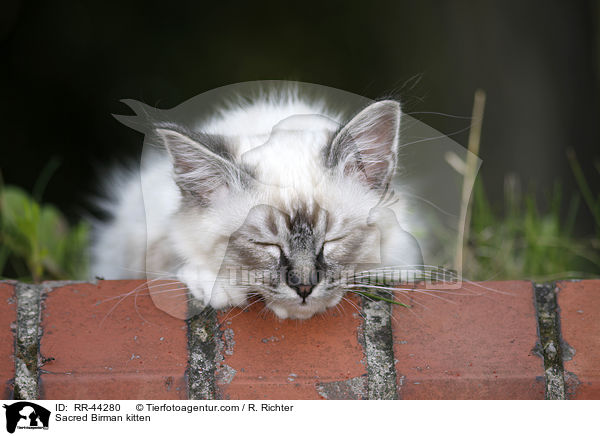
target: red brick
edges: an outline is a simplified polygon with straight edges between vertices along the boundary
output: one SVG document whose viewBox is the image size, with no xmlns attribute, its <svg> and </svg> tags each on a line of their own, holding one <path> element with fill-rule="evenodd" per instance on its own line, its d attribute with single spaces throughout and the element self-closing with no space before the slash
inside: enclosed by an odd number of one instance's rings
<svg viewBox="0 0 600 436">
<path fill-rule="evenodd" d="M 542 359 L 531 352 L 538 340 L 532 283 L 523 281 L 489 282 L 465 285 L 461 290 L 430 293 L 447 300 L 416 293 L 410 310 L 396 305 L 393 310 L 394 349 L 397 362 L 399 397 L 405 399 L 544 399 L 544 372 Z"/>
<path fill-rule="evenodd" d="M 218 315 L 224 340 L 224 348 L 219 352 L 223 359 L 218 366 L 217 380 L 220 394 L 223 399 L 302 399 L 339 398 L 340 387 L 344 392 L 346 385 L 366 375 L 363 350 L 358 340 L 361 319 L 354 306 L 344 302 L 339 307 L 307 320 L 279 320 L 271 313 L 264 310 L 262 303 L 257 303 L 245 310 L 237 309 Z M 342 397 L 346 398 L 363 396 L 342 392 Z M 236 372 L 232 380 L 227 380 L 227 374 L 231 374 L 231 368 Z M 353 304 L 358 305 L 358 300 L 354 299 Z"/>
<path fill-rule="evenodd" d="M 568 397 L 575 399 L 600 399 L 600 370 L 599 366 L 600 360 L 600 280 L 588 280 L 579 282 L 559 282 L 558 304 L 560 308 L 561 328 L 563 340 L 575 350 L 572 360 L 565 361 L 564 366 L 567 376 Z"/>
<path fill-rule="evenodd" d="M 16 321 L 16 300 L 13 283 L 4 282 L 0 284 L 0 381 L 2 385 L 0 388 L 0 395 L 2 399 L 11 399 L 13 387 L 12 384 L 14 377 L 15 370 L 14 353 L 14 345 L 15 341 L 14 334 L 14 329 Z"/>
<path fill-rule="evenodd" d="M 187 331 L 185 321 L 170 316 L 155 307 L 141 281 L 99 281 L 97 286 L 92 284 L 72 284 L 55 289 L 48 293 L 45 301 L 42 319 L 43 335 L 41 342 L 42 357 L 56 359 L 44 365 L 41 377 L 41 394 L 43 399 L 183 399 L 187 398 L 185 375 L 187 364 Z M 109 314 L 119 299 L 98 303 L 130 292 L 140 286 L 137 302 L 132 295 L 125 299 Z"/>
</svg>

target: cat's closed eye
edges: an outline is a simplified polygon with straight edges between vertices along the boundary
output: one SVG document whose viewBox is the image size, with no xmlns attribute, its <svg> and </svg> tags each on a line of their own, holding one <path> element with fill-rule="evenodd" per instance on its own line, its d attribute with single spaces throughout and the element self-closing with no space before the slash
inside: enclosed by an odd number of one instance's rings
<svg viewBox="0 0 600 436">
<path fill-rule="evenodd" d="M 282 249 L 281 245 L 277 243 L 273 242 L 265 241 L 261 241 L 250 239 L 250 242 L 259 246 L 261 246 L 270 247 L 268 246 L 275 247 L 281 249 Z"/>
<path fill-rule="evenodd" d="M 339 236 L 334 236 L 330 238 L 325 240 L 322 247 L 320 251 L 325 255 L 329 255 L 335 248 L 341 245 L 348 236 L 349 235 L 343 235 Z"/>
<path fill-rule="evenodd" d="M 346 238 L 349 235 L 344 235 L 340 236 L 337 236 L 330 239 L 325 240 L 324 245 L 327 244 L 334 244 L 339 242 Z"/>
<path fill-rule="evenodd" d="M 279 257 L 283 251 L 283 247 L 279 244 L 271 242 L 265 242 L 261 241 L 251 240 L 252 243 L 268 252 L 270 254 L 275 257 Z"/>
</svg>

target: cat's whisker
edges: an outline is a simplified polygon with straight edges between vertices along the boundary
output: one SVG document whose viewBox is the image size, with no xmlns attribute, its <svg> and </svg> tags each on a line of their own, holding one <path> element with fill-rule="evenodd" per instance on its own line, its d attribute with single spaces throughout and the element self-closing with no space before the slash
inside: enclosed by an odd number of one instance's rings
<svg viewBox="0 0 600 436">
<path fill-rule="evenodd" d="M 509 292 L 502 291 L 498 289 L 491 288 L 483 285 L 479 282 L 477 282 L 466 280 L 462 280 L 465 282 L 470 285 L 499 294 L 504 295 L 510 296 L 514 296 L 514 294 Z"/>
<path fill-rule="evenodd" d="M 143 284 L 139 285 L 131 291 L 122 295 L 120 299 L 117 301 L 105 315 L 101 321 L 99 326 L 102 326 L 104 322 L 107 318 L 109 316 L 113 313 L 120 304 L 123 301 L 129 296 L 130 296 L 135 293 L 137 295 L 138 292 L 142 289 L 143 289 Z"/>
<path fill-rule="evenodd" d="M 96 305 L 104 304 L 104 303 L 115 300 L 123 298 L 129 296 L 134 291 L 130 291 L 124 294 L 120 294 L 116 296 L 110 297 L 100 301 L 96 302 Z"/>
<path fill-rule="evenodd" d="M 387 314 L 388 315 L 389 315 L 392 320 L 396 321 L 393 314 L 392 308 L 390 305 L 389 307 L 385 309 Z M 362 294 L 358 294 L 357 292 L 357 294 L 362 296 L 365 299 L 372 302 L 379 301 L 374 298 L 370 296 Z M 366 317 L 363 316 L 363 317 L 366 321 Z"/>
<path fill-rule="evenodd" d="M 444 270 L 442 273 L 461 282 L 487 291 L 510 296 L 514 294 L 490 287 L 485 285 L 480 282 L 471 281 L 450 270 Z M 395 266 L 390 266 L 382 267 L 370 270 L 364 270 L 354 276 L 356 279 L 367 278 L 371 278 L 378 273 L 383 272 L 383 273 L 391 271 L 401 271 L 408 266 L 403 265 L 399 265 Z M 410 265 L 407 267 L 413 267 L 432 268 L 437 270 L 431 271 L 427 270 L 423 270 L 418 273 L 422 274 L 425 277 L 438 277 L 441 272 L 436 269 L 440 267 L 433 265 L 422 264 L 424 265 Z M 476 295 L 484 295 L 481 293 L 477 293 Z M 463 285 L 461 289 L 465 290 Z"/>
<path fill-rule="evenodd" d="M 418 288 L 414 289 L 401 289 L 381 287 L 373 286 L 369 287 L 397 298 L 402 295 L 407 297 L 409 296 L 414 297 L 409 300 L 425 308 L 425 309 L 429 310 L 429 308 L 425 305 L 414 298 L 415 296 L 419 294 L 435 298 L 442 300 L 448 303 L 456 305 L 458 303 L 449 299 L 439 296 L 434 293 L 446 293 L 451 295 L 474 296 L 471 294 L 455 294 L 451 292 L 443 290 L 439 290 L 421 289 Z M 364 285 L 358 285 L 354 287 L 361 288 L 365 286 Z M 354 292 L 360 292 L 360 290 Z"/>
<path fill-rule="evenodd" d="M 230 321 L 234 319 L 248 309 L 257 303 L 263 302 L 265 302 L 259 299 L 255 299 L 255 300 L 246 305 L 242 307 L 234 307 L 229 310 L 222 321 L 221 320 L 220 325 L 223 325 L 226 321 Z M 240 311 L 235 315 L 229 318 L 229 314 L 236 308 Z"/>
<path fill-rule="evenodd" d="M 152 325 L 154 324 L 150 322 L 145 319 L 141 314 L 139 310 L 139 308 L 137 304 L 137 300 L 139 295 L 139 291 L 134 294 L 134 306 L 137 314 L 143 321 L 148 323 L 148 324 Z"/>
<path fill-rule="evenodd" d="M 418 305 L 422 307 L 426 310 L 430 309 L 426 305 L 416 300 L 411 296 L 402 294 L 400 295 L 392 295 L 392 298 L 396 299 L 400 302 L 405 305 L 411 306 L 413 303 Z M 349 289 L 346 291 L 354 294 L 372 300 L 370 301 L 374 301 L 377 299 L 366 295 L 358 289 Z M 407 302 L 401 301 L 399 297 L 405 297 Z M 402 306 L 408 309 L 409 307 Z"/>
<path fill-rule="evenodd" d="M 118 299 L 119 300 L 108 312 L 103 319 L 102 323 L 106 317 L 110 315 L 123 300 L 132 295 L 135 294 L 135 300 L 137 303 L 137 297 L 140 296 L 140 292 L 147 288 L 141 285 L 131 291 L 117 296 L 111 297 L 101 301 L 100 301 L 95 304 L 102 304 L 114 300 Z M 176 289 L 172 289 L 161 291 L 155 291 L 144 295 L 151 296 L 151 294 L 158 294 L 168 292 L 172 292 L 182 290 L 187 290 L 187 288 L 180 288 Z"/>
<path fill-rule="evenodd" d="M 129 296 L 134 292 L 143 290 L 149 282 L 145 282 L 135 287 L 132 291 L 105 299 L 98 302 L 96 303 L 98 304 L 102 304 L 106 302 L 114 300 Z"/>
<path fill-rule="evenodd" d="M 372 285 L 367 285 L 360 283 L 349 285 L 344 286 L 346 287 L 356 287 L 373 289 L 385 292 L 393 296 L 396 293 L 405 293 L 405 294 L 426 292 L 431 293 L 439 293 L 448 295 L 459 296 L 478 296 L 483 294 L 471 293 L 456 292 L 451 289 L 440 289 L 414 288 L 388 287 L 384 286 Z"/>
<path fill-rule="evenodd" d="M 412 298 L 409 298 L 407 302 L 408 307 L 403 306 L 401 311 L 398 311 L 398 313 L 402 313 L 405 310 L 409 311 L 414 317 L 424 324 L 423 318 L 417 314 L 417 312 L 412 308 L 412 304 L 416 304 L 423 307 L 426 311 L 430 309 L 424 304 L 418 302 Z M 387 310 L 389 315 L 394 323 L 400 321 L 394 316 L 393 305 L 390 305 Z M 370 298 L 361 294 L 357 294 L 365 298 L 370 299 Z M 373 301 L 373 299 L 370 300 Z"/>
<path fill-rule="evenodd" d="M 183 285 L 180 281 L 176 280 L 172 280 L 164 283 L 154 283 L 151 285 L 146 287 L 150 290 L 167 286 L 178 285 Z M 156 279 L 158 280 L 163 281 L 163 279 Z"/>
<path fill-rule="evenodd" d="M 149 292 L 150 297 L 151 296 L 169 293 L 181 291 L 188 291 L 190 290 L 186 287 L 175 287 L 177 288 L 159 290 L 155 291 L 153 290 Z"/>
<path fill-rule="evenodd" d="M 469 126 L 462 128 L 448 134 L 444 135 L 425 137 L 410 142 L 402 143 L 399 148 L 402 148 L 419 143 L 438 140 L 447 137 L 455 136 L 459 134 L 467 131 L 470 130 L 471 126 L 470 124 Z"/>
<path fill-rule="evenodd" d="M 405 309 L 409 311 L 411 314 L 413 316 L 423 324 L 426 324 L 422 317 L 418 315 L 416 311 L 411 307 L 406 307 Z M 413 299 L 410 299 L 410 303 L 415 303 L 421 305 L 425 310 L 429 310 L 429 308 L 428 307 L 417 302 Z M 394 318 L 395 323 L 396 322 L 400 322 L 399 320 Z M 399 315 L 400 314 L 404 311 L 398 311 Z"/>
<path fill-rule="evenodd" d="M 271 312 L 267 306 L 265 305 L 262 309 L 261 308 L 257 314 L 257 317 L 259 317 L 263 319 L 266 319 L 265 315 L 267 312 Z"/>
<path fill-rule="evenodd" d="M 342 296 L 342 300 L 346 301 L 347 303 L 351 305 L 362 318 L 365 319 L 365 317 L 360 308 L 350 299 L 344 296 Z"/>
</svg>

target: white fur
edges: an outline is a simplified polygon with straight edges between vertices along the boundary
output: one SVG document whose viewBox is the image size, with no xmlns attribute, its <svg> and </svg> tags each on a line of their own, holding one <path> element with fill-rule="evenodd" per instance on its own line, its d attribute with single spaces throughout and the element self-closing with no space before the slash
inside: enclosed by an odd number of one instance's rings
<svg viewBox="0 0 600 436">
<path fill-rule="evenodd" d="M 326 111 L 326 104 L 306 102 L 291 94 L 278 99 L 264 97 L 251 104 L 241 105 L 231 104 L 206 123 L 193 127 L 198 131 L 226 136 L 234 148 L 233 153 L 239 161 L 256 169 L 261 188 L 251 194 L 216 189 L 209 207 L 180 213 L 181 193 L 173 178 L 172 162 L 166 152 L 148 150 L 139 172 L 121 172 L 111 184 L 109 212 L 114 216 L 112 221 L 96 229 L 96 238 L 93 248 L 93 274 L 108 279 L 114 279 L 174 276 L 186 284 L 194 296 L 204 303 L 218 309 L 228 306 L 243 304 L 247 296 L 244 289 L 224 286 L 218 281 L 219 270 L 226 255 L 228 237 L 243 225 L 253 207 L 264 203 L 292 209 L 295 203 L 310 198 L 326 210 L 335 211 L 358 225 L 369 219 L 373 222 L 390 220 L 389 213 L 372 213 L 379 200 L 379 196 L 358 180 L 350 180 L 342 174 L 325 173 L 319 159 L 322 147 L 341 122 L 340 115 Z M 305 305 L 299 305 L 294 290 L 282 289 L 282 297 L 276 301 L 267 301 L 267 306 L 280 317 L 307 318 L 338 303 L 342 293 L 328 296 L 317 286 Z M 361 253 L 365 261 L 379 261 L 379 237 L 388 239 L 384 245 L 386 260 L 392 263 L 407 259 L 406 245 L 395 243 L 397 230 L 379 228 L 369 237 L 372 242 Z M 332 228 L 330 239 L 344 235 L 345 228 Z M 327 253 L 340 248 L 334 243 L 325 247 Z M 396 206 L 396 215 L 401 213 L 402 203 Z"/>
</svg>

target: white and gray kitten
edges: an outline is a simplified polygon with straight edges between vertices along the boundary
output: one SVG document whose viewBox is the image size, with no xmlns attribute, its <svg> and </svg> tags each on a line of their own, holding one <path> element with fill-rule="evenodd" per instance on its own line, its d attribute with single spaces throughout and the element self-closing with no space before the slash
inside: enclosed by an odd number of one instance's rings
<svg viewBox="0 0 600 436">
<path fill-rule="evenodd" d="M 184 283 L 194 297 L 216 309 L 245 304 L 249 296 L 258 295 L 279 318 L 306 319 L 337 304 L 351 284 L 344 272 L 356 272 L 374 263 L 393 265 L 423 263 L 411 239 L 402 231 L 395 217 L 402 213 L 402 201 L 393 210 L 379 205 L 395 171 L 398 157 L 401 110 L 398 101 L 386 100 L 370 104 L 344 124 L 340 115 L 327 109 L 327 105 L 291 93 L 259 97 L 253 101 L 230 104 L 211 119 L 192 128 L 170 123 L 157 123 L 153 128 L 151 142 L 159 148 L 142 167 L 141 172 L 122 176 L 112 185 L 110 207 L 113 219 L 97 229 L 93 253 L 93 274 L 109 279 L 145 277 L 156 272 L 158 277 L 169 275 Z M 140 188 L 140 176 L 146 186 L 143 199 Z M 153 217 L 147 220 L 149 209 Z"/>
</svg>

